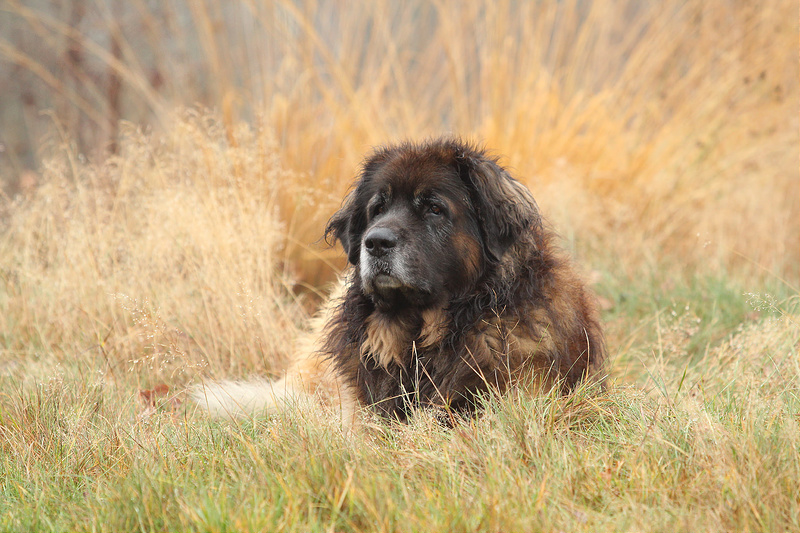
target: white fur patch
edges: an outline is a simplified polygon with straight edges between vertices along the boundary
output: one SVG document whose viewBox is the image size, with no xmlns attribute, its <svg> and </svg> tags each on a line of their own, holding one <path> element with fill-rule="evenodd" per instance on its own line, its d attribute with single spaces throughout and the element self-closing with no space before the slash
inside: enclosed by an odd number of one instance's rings
<svg viewBox="0 0 800 533">
<path fill-rule="evenodd" d="M 198 385 L 191 390 L 192 399 L 212 417 L 236 419 L 269 414 L 297 402 L 307 394 L 290 385 L 285 378 L 273 382 L 267 381 L 238 382 L 234 381 L 223 381 Z"/>
</svg>

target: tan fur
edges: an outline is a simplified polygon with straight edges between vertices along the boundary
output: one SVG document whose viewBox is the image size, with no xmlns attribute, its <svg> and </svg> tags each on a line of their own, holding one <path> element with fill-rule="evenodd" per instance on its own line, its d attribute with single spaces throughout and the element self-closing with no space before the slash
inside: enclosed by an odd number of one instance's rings
<svg viewBox="0 0 800 533">
<path fill-rule="evenodd" d="M 446 315 L 443 309 L 439 308 L 425 310 L 422 314 L 423 324 L 419 344 L 420 347 L 429 347 L 438 344 L 442 339 L 446 331 Z"/>
<path fill-rule="evenodd" d="M 340 415 L 344 424 L 349 426 L 354 422 L 357 410 L 357 402 L 354 393 L 338 376 L 330 360 L 321 356 L 325 329 L 340 302 L 349 281 L 346 276 L 342 276 L 334 286 L 326 303 L 312 320 L 310 330 L 298 340 L 294 361 L 287 370 L 286 377 L 297 389 L 311 392 L 325 405 L 329 406 Z"/>
<path fill-rule="evenodd" d="M 376 363 L 384 368 L 388 368 L 391 363 L 399 365 L 404 365 L 403 355 L 413 340 L 405 327 L 400 323 L 388 320 L 378 315 L 371 315 L 368 320 L 366 328 L 366 338 L 361 347 L 361 359 L 373 358 Z"/>
</svg>

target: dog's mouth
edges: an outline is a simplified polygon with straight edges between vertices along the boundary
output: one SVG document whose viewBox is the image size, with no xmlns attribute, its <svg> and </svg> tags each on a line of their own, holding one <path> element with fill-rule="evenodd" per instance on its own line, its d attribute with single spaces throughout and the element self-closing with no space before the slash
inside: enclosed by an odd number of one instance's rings
<svg viewBox="0 0 800 533">
<path fill-rule="evenodd" d="M 398 277 L 384 271 L 371 276 L 364 280 L 364 290 L 378 307 L 385 310 L 398 311 L 402 309 L 426 307 L 432 296 L 429 292 L 409 284 Z"/>
<path fill-rule="evenodd" d="M 365 290 L 369 293 L 377 293 L 380 295 L 387 295 L 397 291 L 401 291 L 410 289 L 407 283 L 402 280 L 393 270 L 392 266 L 389 262 L 382 258 L 371 258 L 372 260 L 366 264 L 363 271 L 365 284 L 364 285 Z"/>
<path fill-rule="evenodd" d="M 372 284 L 375 290 L 380 291 L 389 291 L 402 289 L 405 285 L 397 278 L 387 273 L 378 273 L 372 280 Z"/>
<path fill-rule="evenodd" d="M 410 286 L 398 277 L 386 271 L 380 271 L 374 275 L 366 278 L 364 285 L 365 291 L 375 299 L 380 300 L 388 300 L 395 301 L 403 296 L 414 292 L 414 288 Z"/>
</svg>

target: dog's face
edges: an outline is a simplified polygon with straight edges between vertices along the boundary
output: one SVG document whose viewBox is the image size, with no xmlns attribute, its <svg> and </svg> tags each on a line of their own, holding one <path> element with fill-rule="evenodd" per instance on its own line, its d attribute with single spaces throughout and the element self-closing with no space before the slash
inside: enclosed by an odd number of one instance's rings
<svg viewBox="0 0 800 533">
<path fill-rule="evenodd" d="M 445 305 L 452 298 L 471 292 L 487 270 L 498 261 L 526 227 L 539 223 L 538 209 L 528 191 L 483 153 L 457 141 L 438 141 L 422 145 L 405 144 L 380 150 L 367 159 L 359 180 L 340 211 L 333 216 L 325 233 L 341 241 L 351 263 L 355 265 L 361 282 L 361 289 L 381 310 L 400 312 L 407 309 L 423 309 Z"/>
<path fill-rule="evenodd" d="M 379 307 L 402 308 L 406 306 L 425 307 L 438 304 L 448 295 L 456 293 L 462 288 L 472 287 L 484 268 L 483 243 L 475 213 L 470 204 L 468 189 L 453 170 L 435 162 L 426 162 L 413 166 L 383 165 L 363 187 L 365 220 L 364 230 L 355 236 L 359 252 L 357 262 L 364 292 L 370 295 Z"/>
</svg>

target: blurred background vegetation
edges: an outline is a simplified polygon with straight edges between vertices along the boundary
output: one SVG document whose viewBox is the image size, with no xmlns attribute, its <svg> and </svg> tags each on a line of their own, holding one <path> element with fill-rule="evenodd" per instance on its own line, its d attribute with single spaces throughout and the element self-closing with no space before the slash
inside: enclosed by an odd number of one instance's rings
<svg viewBox="0 0 800 533">
<path fill-rule="evenodd" d="M 126 123 L 147 132 L 170 129 L 176 108 L 214 109 L 226 134 L 224 142 L 235 144 L 234 128 L 242 122 L 270 130 L 283 166 L 297 173 L 292 185 L 325 190 L 322 209 L 295 217 L 297 195 L 284 195 L 282 218 L 294 220 L 291 232 L 300 243 L 313 243 L 367 148 L 394 139 L 453 133 L 487 142 L 540 195 L 571 196 L 568 202 L 552 202 L 552 216 L 571 234 L 577 226 L 590 244 L 622 232 L 625 249 L 647 242 L 658 252 L 681 253 L 686 264 L 725 266 L 750 262 L 782 276 L 796 273 L 798 249 L 798 28 L 796 2 L 784 0 L 762 4 L 731 0 L 664 2 L 630 0 L 543 2 L 380 1 L 353 6 L 332 0 L 218 1 L 193 2 L 1 0 L 0 5 L 0 176 L 7 196 L 32 191 L 41 181 L 41 163 L 65 146 L 95 162 L 119 153 Z M 326 276 L 312 264 L 308 277 L 312 282 Z M 627 235 L 629 227 L 643 225 L 644 235 Z"/>
<path fill-rule="evenodd" d="M 798 25 L 796 1 L 760 3 L 734 0 L 489 1 L 421 0 L 348 3 L 331 0 L 204 0 L 189 2 L 70 0 L 0 0 L 0 174 L 3 194 L 0 210 L 5 349 L 13 358 L 44 345 L 66 353 L 101 339 L 118 339 L 117 358 L 137 360 L 132 331 L 143 328 L 177 354 L 196 349 L 226 369 L 243 360 L 249 368 L 268 369 L 282 357 L 313 296 L 344 264 L 341 251 L 319 242 L 326 219 L 336 210 L 369 147 L 392 141 L 452 133 L 486 144 L 531 189 L 545 213 L 598 286 L 610 325 L 611 345 L 631 347 L 636 321 L 651 319 L 683 297 L 702 300 L 696 314 L 720 329 L 695 343 L 697 353 L 723 336 L 746 314 L 745 293 L 796 294 L 800 283 L 800 171 Z M 721 324 L 716 309 L 735 309 Z"/>
</svg>

